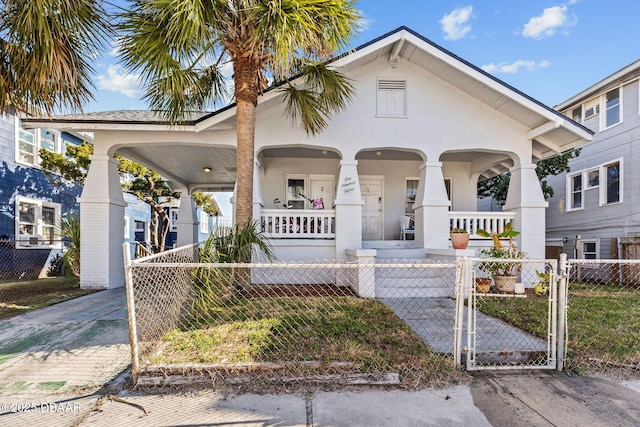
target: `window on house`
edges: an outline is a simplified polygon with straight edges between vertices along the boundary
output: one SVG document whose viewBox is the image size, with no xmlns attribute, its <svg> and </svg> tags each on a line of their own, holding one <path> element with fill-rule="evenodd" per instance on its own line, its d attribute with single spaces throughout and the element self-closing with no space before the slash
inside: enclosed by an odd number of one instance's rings
<svg viewBox="0 0 640 427">
<path fill-rule="evenodd" d="M 570 201 L 569 210 L 583 209 L 583 199 L 584 192 L 582 183 L 583 177 L 582 173 L 577 173 L 579 174 L 572 175 L 568 177 L 568 187 L 569 193 L 567 198 Z"/>
<path fill-rule="evenodd" d="M 586 172 L 587 176 L 587 189 L 595 188 L 599 186 L 599 169 L 594 169 Z"/>
<path fill-rule="evenodd" d="M 377 79 L 377 108 L 376 115 L 379 117 L 406 117 L 406 80 L 388 79 Z"/>
<path fill-rule="evenodd" d="M 60 245 L 57 241 L 59 238 L 57 231 L 60 223 L 60 204 L 41 200 L 18 197 L 16 200 L 16 232 L 17 240 L 19 240 L 18 247 L 27 247 Z"/>
<path fill-rule="evenodd" d="M 413 205 L 415 201 L 417 193 L 417 189 L 419 182 L 419 178 L 406 178 L 405 207 L 405 213 L 408 215 L 412 215 L 414 211 Z"/>
<path fill-rule="evenodd" d="M 621 116 L 621 109 L 620 88 L 617 88 L 606 93 L 604 97 L 605 102 L 604 127 L 607 128 L 619 123 L 622 121 Z"/>
<path fill-rule="evenodd" d="M 199 216 L 200 216 L 199 221 L 199 228 L 201 233 L 209 233 L 209 215 L 203 210 L 201 210 Z"/>
<path fill-rule="evenodd" d="M 622 168 L 621 161 L 617 161 L 602 166 L 603 185 L 601 187 L 601 196 L 600 205 L 612 204 L 622 202 L 622 185 L 621 181 L 622 175 Z"/>
<path fill-rule="evenodd" d="M 177 208 L 170 208 L 169 210 L 170 224 L 170 231 L 173 232 L 177 231 L 178 227 L 178 213 L 179 209 Z"/>
<path fill-rule="evenodd" d="M 39 149 L 42 148 L 57 153 L 62 153 L 63 149 L 61 141 L 60 134 L 44 129 L 23 129 L 18 119 L 17 121 L 16 152 L 16 160 L 21 163 L 34 166 L 40 164 L 39 153 Z"/>
<path fill-rule="evenodd" d="M 305 197 L 307 190 L 307 177 L 302 175 L 286 175 L 286 194 L 285 207 L 293 209 L 305 209 L 306 203 Z"/>
<path fill-rule="evenodd" d="M 599 99 L 600 98 L 596 98 L 589 101 L 584 104 L 584 119 L 585 121 L 589 119 L 598 115 L 600 110 Z"/>
<path fill-rule="evenodd" d="M 582 246 L 582 259 L 598 259 L 598 248 L 597 241 L 583 241 L 581 242 Z"/>
<path fill-rule="evenodd" d="M 579 123 L 582 123 L 582 106 L 581 106 L 574 108 L 571 112 L 571 118 L 575 121 Z"/>
</svg>

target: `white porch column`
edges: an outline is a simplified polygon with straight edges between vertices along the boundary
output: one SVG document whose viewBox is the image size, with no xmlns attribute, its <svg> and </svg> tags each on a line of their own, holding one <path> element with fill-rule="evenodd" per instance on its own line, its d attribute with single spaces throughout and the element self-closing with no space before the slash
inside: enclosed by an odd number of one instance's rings
<svg viewBox="0 0 640 427">
<path fill-rule="evenodd" d="M 522 164 L 511 169 L 511 177 L 506 202 L 502 211 L 515 212 L 514 229 L 521 232 L 517 239 L 519 249 L 527 253 L 529 258 L 536 259 L 544 259 L 545 253 L 545 209 L 548 205 L 544 198 L 540 184 L 535 171 L 536 164 Z"/>
<path fill-rule="evenodd" d="M 260 221 L 261 212 L 264 206 L 264 202 L 262 196 L 260 169 L 261 165 L 257 158 L 254 163 L 253 184 L 253 208 L 252 217 L 254 221 Z"/>
<path fill-rule="evenodd" d="M 198 242 L 198 228 L 199 222 L 197 216 L 197 212 L 195 202 L 192 195 L 185 190 L 181 192 L 180 203 L 178 214 L 177 229 L 177 239 L 176 243 L 179 247 L 193 244 Z"/>
<path fill-rule="evenodd" d="M 442 171 L 442 162 L 427 162 L 420 167 L 420 179 L 414 206 L 415 220 L 415 234 L 416 244 L 420 245 L 425 248 L 430 248 L 445 249 L 449 247 L 449 219 L 448 212 L 450 204 L 447 194 Z"/>
<path fill-rule="evenodd" d="M 361 194 L 357 166 L 358 162 L 355 160 L 342 160 L 340 163 L 340 169 L 336 193 L 335 208 L 336 214 L 335 225 L 336 259 L 347 259 L 346 249 L 358 249 L 362 248 L 362 212 L 363 202 Z"/>
<path fill-rule="evenodd" d="M 126 205 L 122 192 L 118 170 L 118 163 L 112 156 L 105 154 L 98 154 L 90 156 L 91 163 L 87 175 L 81 197 L 77 198 L 80 205 L 81 241 L 81 262 L 80 285 L 81 289 L 104 289 L 124 286 L 124 262 L 122 246 L 124 239 L 124 214 Z"/>
</svg>

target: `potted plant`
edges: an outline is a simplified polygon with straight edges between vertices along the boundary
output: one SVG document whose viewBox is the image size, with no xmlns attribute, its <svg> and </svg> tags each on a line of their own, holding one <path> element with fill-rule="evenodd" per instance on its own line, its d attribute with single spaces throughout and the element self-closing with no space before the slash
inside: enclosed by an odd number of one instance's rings
<svg viewBox="0 0 640 427">
<path fill-rule="evenodd" d="M 522 269 L 522 262 L 518 261 L 526 257 L 526 253 L 517 248 L 512 238 L 521 233 L 512 229 L 511 224 L 507 224 L 503 232 L 499 233 L 490 233 L 485 230 L 479 229 L 475 232 L 481 237 L 493 237 L 493 247 L 481 250 L 481 253 L 487 257 L 496 259 L 496 261 L 491 261 L 481 262 L 479 266 L 480 270 L 486 272 L 493 278 L 496 290 L 501 292 L 510 293 L 515 292 L 515 285 L 518 275 Z M 508 247 L 504 247 L 500 241 L 500 238 L 509 238 L 509 242 Z"/>
<path fill-rule="evenodd" d="M 466 229 L 462 228 L 453 228 L 450 232 L 451 241 L 454 249 L 466 249 L 468 245 L 469 241 L 469 235 Z"/>
</svg>

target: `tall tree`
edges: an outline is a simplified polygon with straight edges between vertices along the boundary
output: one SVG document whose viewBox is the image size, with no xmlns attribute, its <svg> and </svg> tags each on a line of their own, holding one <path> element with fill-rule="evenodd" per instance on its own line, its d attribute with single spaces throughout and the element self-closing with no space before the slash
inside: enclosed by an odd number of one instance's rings
<svg viewBox="0 0 640 427">
<path fill-rule="evenodd" d="M 0 0 L 0 111 L 16 110 L 29 112 L 34 111 L 52 113 L 58 110 L 80 110 L 85 102 L 92 98 L 90 76 L 93 71 L 90 62 L 101 48 L 110 32 L 102 2 L 94 0 Z"/>
<path fill-rule="evenodd" d="M 552 187 L 548 185 L 546 177 L 570 171 L 569 162 L 571 159 L 579 156 L 581 148 L 569 150 L 551 157 L 539 161 L 536 166 L 536 173 L 541 185 L 544 198 L 547 199 L 555 194 Z M 510 180 L 510 172 L 492 177 L 478 183 L 478 196 L 482 198 L 491 197 L 500 205 L 504 205 L 506 201 Z"/>
<path fill-rule="evenodd" d="M 230 62 L 233 67 L 232 79 L 236 109 L 237 165 L 236 222 L 241 228 L 250 222 L 252 215 L 255 123 L 255 110 L 259 96 L 267 87 L 269 81 L 282 83 L 288 114 L 300 120 L 307 133 L 314 134 L 324 129 L 331 114 L 343 109 L 353 94 L 353 87 L 346 77 L 326 66 L 325 62 L 338 50 L 344 48 L 355 32 L 360 17 L 353 0 L 133 0 L 128 12 L 123 14 L 121 51 L 124 64 L 131 70 L 139 70 L 146 83 L 145 97 L 153 110 L 165 111 L 168 118 L 176 122 L 187 113 L 225 100 L 227 83 L 221 67 Z M 304 84 L 296 88 L 288 79 L 297 74 Z"/>
</svg>

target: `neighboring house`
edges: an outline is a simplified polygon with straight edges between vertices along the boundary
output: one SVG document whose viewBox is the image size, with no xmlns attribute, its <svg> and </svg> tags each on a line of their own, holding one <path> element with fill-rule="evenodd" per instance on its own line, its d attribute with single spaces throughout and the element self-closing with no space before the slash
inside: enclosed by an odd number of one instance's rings
<svg viewBox="0 0 640 427">
<path fill-rule="evenodd" d="M 9 278 L 9 271 L 15 271 L 24 278 L 25 271 L 30 276 L 36 277 L 40 275 L 43 268 L 62 248 L 60 233 L 61 219 L 69 214 L 80 213 L 80 208 L 77 199 L 83 189 L 77 185 L 65 185 L 58 187 L 51 184 L 40 169 L 39 151 L 41 148 L 58 153 L 65 153 L 66 144 L 79 145 L 85 140 L 92 141 L 91 135 L 75 132 L 63 132 L 48 128 L 24 129 L 18 116 L 3 113 L 0 117 L 0 239 L 7 240 L 2 246 L 0 267 Z M 137 198 L 129 201 L 127 216 L 130 220 L 149 221 L 149 208 L 139 210 Z M 125 236 L 130 228 L 128 220 L 125 227 Z M 8 260 L 14 260 L 10 266 Z"/>
<path fill-rule="evenodd" d="M 206 240 L 210 234 L 215 232 L 218 227 L 222 227 L 228 224 L 228 221 L 223 220 L 221 215 L 215 216 L 211 216 L 202 209 L 196 207 L 195 220 L 198 224 L 197 235 L 196 242 L 202 242 Z M 169 231 L 165 240 L 165 248 L 172 248 L 177 246 L 178 238 L 179 209 L 180 203 L 180 199 L 173 199 L 172 201 L 164 204 L 164 208 L 168 215 L 170 220 L 170 224 Z M 212 194 L 213 202 L 220 212 L 218 202 Z"/>
<path fill-rule="evenodd" d="M 569 173 L 547 178 L 555 193 L 550 200 L 546 216 L 548 245 L 561 247 L 571 256 L 588 259 L 617 257 L 618 248 L 616 238 L 640 235 L 640 199 L 638 195 L 640 184 L 640 153 L 637 148 L 640 137 L 640 60 L 616 72 L 557 106 L 556 109 L 595 132 L 593 140 L 584 144 L 579 157 L 571 160 Z"/>
<path fill-rule="evenodd" d="M 259 98 L 256 113 L 253 216 L 270 238 L 279 260 L 350 259 L 375 255 L 384 246 L 412 247 L 424 256 L 458 256 L 448 240 L 451 226 L 497 230 L 510 221 L 520 233 L 517 244 L 533 258 L 543 258 L 545 249 L 545 201 L 535 173 L 535 162 L 591 140 L 591 131 L 442 48 L 404 26 L 336 58 L 331 65 L 352 79 L 357 93 L 345 111 L 330 119 L 328 128 L 317 136 L 308 136 L 284 114 L 285 105 L 277 88 L 268 89 Z M 95 133 L 95 153 L 80 202 L 83 216 L 87 212 L 92 233 L 83 234 L 82 246 L 95 249 L 81 254 L 92 269 L 83 269 L 81 284 L 85 287 L 112 287 L 124 284 L 120 235 L 109 230 L 120 225 L 124 204 L 120 195 L 113 191 L 118 179 L 113 156 L 116 152 L 149 166 L 161 174 L 176 191 L 182 191 L 177 228 L 177 245 L 196 242 L 198 227 L 191 191 L 232 191 L 236 180 L 236 154 L 235 105 L 214 112 L 193 114 L 176 127 L 150 111 L 120 111 L 55 117 L 46 123 L 62 130 L 89 131 Z M 512 178 L 508 198 L 502 212 L 479 212 L 477 205 L 477 181 L 510 170 Z M 415 219 L 414 240 L 400 242 L 399 217 L 408 214 Z M 314 210 L 311 200 L 322 198 L 324 209 Z M 475 240 L 474 248 L 490 242 Z M 32 118 L 32 127 L 44 122 Z"/>
</svg>

